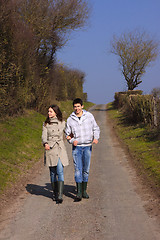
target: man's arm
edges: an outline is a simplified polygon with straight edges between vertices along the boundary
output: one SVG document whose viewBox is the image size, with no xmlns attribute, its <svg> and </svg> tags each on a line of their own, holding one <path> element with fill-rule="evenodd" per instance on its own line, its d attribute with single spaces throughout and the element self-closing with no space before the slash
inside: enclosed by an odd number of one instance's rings
<svg viewBox="0 0 160 240">
<path fill-rule="evenodd" d="M 71 126 L 69 124 L 67 120 L 65 131 L 66 139 L 67 139 L 69 143 L 73 144 L 74 140 L 75 140 L 73 135 Z"/>
</svg>

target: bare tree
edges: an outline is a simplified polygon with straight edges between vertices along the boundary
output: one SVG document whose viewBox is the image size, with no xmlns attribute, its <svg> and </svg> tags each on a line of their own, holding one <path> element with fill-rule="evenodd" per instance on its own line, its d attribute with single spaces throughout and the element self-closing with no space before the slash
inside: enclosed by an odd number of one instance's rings
<svg viewBox="0 0 160 240">
<path fill-rule="evenodd" d="M 156 60 L 156 58 L 158 54 L 158 42 L 150 37 L 146 32 L 141 32 L 137 30 L 131 32 L 127 32 L 123 34 L 119 37 L 114 36 L 112 41 L 111 42 L 111 52 L 118 56 L 119 58 L 119 62 L 122 73 L 127 83 L 128 90 L 132 90 L 138 86 L 142 81 L 141 79 L 142 75 L 146 72 L 146 67 L 151 63 L 149 62 Z"/>
<path fill-rule="evenodd" d="M 89 16 L 89 8 L 88 4 L 86 0 L 25 0 L 21 7 L 21 16 L 25 23 L 33 30 L 37 43 L 36 49 L 35 49 L 41 60 L 47 62 L 47 67 L 50 67 L 54 61 L 55 52 L 64 45 L 68 39 L 69 34 L 70 35 L 71 31 L 84 27 L 86 23 Z"/>
<path fill-rule="evenodd" d="M 157 98 L 160 98 L 160 87 L 156 87 L 158 88 L 153 88 L 151 92 L 152 95 Z"/>
<path fill-rule="evenodd" d="M 54 66 L 55 68 L 52 74 L 53 74 L 53 81 L 50 87 L 50 88 L 52 91 L 52 95 L 55 94 L 57 100 L 73 100 L 77 96 L 83 99 L 83 84 L 85 80 L 85 73 L 76 69 L 71 69 L 61 64 L 58 64 Z"/>
</svg>

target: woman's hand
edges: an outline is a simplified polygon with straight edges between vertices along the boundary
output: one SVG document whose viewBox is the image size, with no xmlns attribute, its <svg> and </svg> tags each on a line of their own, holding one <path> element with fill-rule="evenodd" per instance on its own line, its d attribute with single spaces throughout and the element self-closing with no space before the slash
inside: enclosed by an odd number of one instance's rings
<svg viewBox="0 0 160 240">
<path fill-rule="evenodd" d="M 71 136 L 67 136 L 67 138 L 66 136 L 67 140 L 71 140 Z"/>
<path fill-rule="evenodd" d="M 45 146 L 45 150 L 49 150 L 50 148 L 50 147 L 46 142 Z"/>
<path fill-rule="evenodd" d="M 66 137 L 68 139 L 66 140 L 71 140 L 73 138 L 73 134 L 72 133 Z"/>
</svg>

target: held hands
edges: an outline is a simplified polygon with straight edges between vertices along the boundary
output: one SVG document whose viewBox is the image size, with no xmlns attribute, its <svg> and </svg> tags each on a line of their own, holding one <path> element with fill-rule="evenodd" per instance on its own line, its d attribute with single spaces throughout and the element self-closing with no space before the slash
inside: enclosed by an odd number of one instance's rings
<svg viewBox="0 0 160 240">
<path fill-rule="evenodd" d="M 68 140 L 70 140 L 74 137 L 70 135 L 65 138 Z M 76 139 L 74 142 L 73 140 L 73 145 L 76 146 L 77 146 L 78 142 Z"/>
<path fill-rule="evenodd" d="M 71 136 L 67 136 L 67 138 L 66 136 L 67 140 L 71 140 Z"/>
<path fill-rule="evenodd" d="M 66 140 L 71 140 L 73 138 L 73 134 L 72 133 L 66 137 L 68 139 Z"/>
</svg>

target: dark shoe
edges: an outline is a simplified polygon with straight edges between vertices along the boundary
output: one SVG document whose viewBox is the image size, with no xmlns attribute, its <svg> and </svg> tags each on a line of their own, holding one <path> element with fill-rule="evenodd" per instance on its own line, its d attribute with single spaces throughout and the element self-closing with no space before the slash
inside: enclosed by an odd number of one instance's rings
<svg viewBox="0 0 160 240">
<path fill-rule="evenodd" d="M 51 182 L 52 190 L 53 190 L 53 194 L 52 198 L 55 202 L 57 200 L 58 192 L 58 186 L 57 182 Z"/>
<path fill-rule="evenodd" d="M 82 197 L 88 199 L 89 197 L 89 196 L 86 191 L 87 187 L 87 182 L 82 182 Z"/>
<path fill-rule="evenodd" d="M 81 201 L 82 197 L 82 183 L 76 183 L 77 187 L 77 192 L 76 199 L 79 201 Z"/>
<path fill-rule="evenodd" d="M 62 203 L 63 201 L 63 193 L 64 185 L 64 181 L 58 181 L 58 196 L 57 201 L 58 203 Z"/>
</svg>

